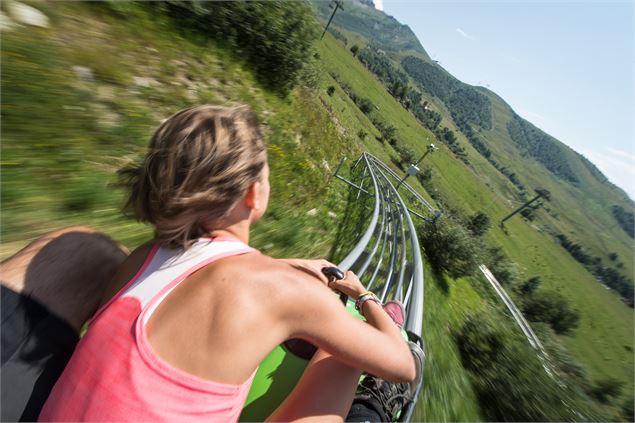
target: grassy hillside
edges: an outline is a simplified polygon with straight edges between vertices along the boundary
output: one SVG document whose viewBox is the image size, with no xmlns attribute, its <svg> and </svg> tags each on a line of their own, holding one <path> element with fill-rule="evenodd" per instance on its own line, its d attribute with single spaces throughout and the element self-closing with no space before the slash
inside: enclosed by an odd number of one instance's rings
<svg viewBox="0 0 635 423">
<path fill-rule="evenodd" d="M 573 336 L 560 337 L 573 355 L 588 368 L 591 378 L 596 379 L 610 377 L 624 381 L 626 395 L 632 395 L 633 356 L 630 350 L 633 346 L 633 312 L 614 295 L 603 287 L 540 227 L 518 218 L 508 221 L 506 232 L 498 227 L 493 227 L 488 236 L 492 245 L 500 245 L 513 260 L 520 265 L 522 274 L 526 276 L 540 275 L 545 282 L 544 288 L 560 291 L 568 297 L 582 316 L 580 327 Z M 467 214 L 484 209 L 494 220 L 504 217 L 518 201 L 513 186 L 472 148 L 467 141 L 463 141 L 473 164 L 467 166 L 445 149 L 427 157 L 423 164 L 432 168 L 434 187 L 446 204 Z M 327 69 L 336 74 L 357 92 L 363 93 L 379 108 L 370 115 L 380 115 L 396 126 L 399 140 L 419 154 L 423 153 L 426 145 L 435 137 L 426 129 L 385 90 L 380 82 L 337 41 L 327 35 L 321 48 L 321 59 Z M 373 128 L 367 116 L 358 111 L 348 117 L 348 132 L 351 136 L 363 129 L 372 134 Z M 374 139 L 366 139 L 365 147 L 385 160 L 397 153 Z M 337 92 L 329 101 L 334 105 L 332 109 L 346 111 L 345 104 L 353 107 L 352 101 L 339 88 L 336 81 L 332 80 Z M 461 316 L 468 307 L 458 295 L 475 296 L 464 291 L 460 294 L 451 293 L 451 302 L 455 302 L 448 312 L 456 316 Z M 424 321 L 424 326 L 437 324 L 438 315 Z M 435 289 L 435 284 L 427 282 L 425 291 Z M 492 131 L 497 131 L 500 126 L 495 118 Z M 422 190 L 416 180 L 409 181 Z M 493 112 L 495 117 L 499 112 L 496 105 Z"/>
<path fill-rule="evenodd" d="M 59 3 L 38 5 L 50 18 L 53 25 L 49 29 L 27 27 L 3 34 L 2 63 L 2 255 L 6 256 L 43 231 L 71 224 L 87 224 L 103 230 L 132 248 L 151 235 L 148 228 L 122 216 L 123 193 L 116 188 L 115 170 L 143 155 L 152 132 L 161 121 L 180 108 L 206 102 L 231 105 L 247 103 L 256 110 L 265 127 L 272 173 L 277 177 L 271 181 L 274 200 L 268 218 L 255 228 L 254 244 L 273 255 L 296 255 L 300 244 L 304 256 L 326 256 L 338 221 L 326 213 L 340 204 L 344 186 L 327 184 L 331 172 L 342 154 L 357 155 L 360 149 L 340 135 L 318 99 L 300 89 L 284 99 L 260 86 L 250 71 L 234 57 L 212 43 L 179 33 L 167 20 L 149 14 L 142 8 L 133 8 L 125 18 L 100 5 Z M 314 207 L 319 212 L 314 217 L 305 214 Z"/>
</svg>

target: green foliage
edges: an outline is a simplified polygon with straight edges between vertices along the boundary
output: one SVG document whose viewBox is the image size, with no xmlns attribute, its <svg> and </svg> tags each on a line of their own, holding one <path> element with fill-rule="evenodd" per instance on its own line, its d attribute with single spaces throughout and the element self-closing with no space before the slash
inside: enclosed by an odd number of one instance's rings
<svg viewBox="0 0 635 423">
<path fill-rule="evenodd" d="M 433 177 L 433 172 L 431 168 L 429 167 L 424 167 L 421 172 L 420 171 L 417 175 L 417 180 L 418 178 L 420 182 L 424 187 L 428 186 L 426 185 L 431 182 Z"/>
<path fill-rule="evenodd" d="M 471 126 L 464 121 L 458 121 L 457 125 L 461 131 L 478 152 L 489 161 L 492 162 L 491 154 L 491 150 L 487 147 L 486 142 L 483 137 L 474 131 Z"/>
<path fill-rule="evenodd" d="M 331 96 L 333 95 L 335 91 L 335 87 L 333 86 L 329 86 L 327 89 L 327 93 L 330 97 Z"/>
<path fill-rule="evenodd" d="M 374 106 L 372 102 L 368 98 L 359 96 L 348 84 L 341 80 L 339 76 L 335 74 L 330 74 L 338 83 L 342 89 L 351 99 L 363 113 L 368 115 L 373 110 Z"/>
<path fill-rule="evenodd" d="M 421 243 L 432 267 L 439 272 L 444 272 L 453 278 L 473 275 L 479 266 L 479 252 L 482 248 L 480 241 L 476 238 L 465 228 L 452 218 L 448 217 L 433 224 L 427 223 L 420 226 L 418 231 Z"/>
<path fill-rule="evenodd" d="M 536 210 L 542 206 L 542 203 L 537 203 L 531 204 L 529 205 L 524 207 L 520 212 L 521 215 L 526 219 L 530 221 L 534 221 L 535 215 Z"/>
<path fill-rule="evenodd" d="M 366 139 L 367 135 L 368 135 L 367 132 L 362 129 L 360 129 L 357 133 L 357 137 L 362 140 L 362 141 Z"/>
<path fill-rule="evenodd" d="M 605 175 L 591 162 L 587 158 L 580 154 L 576 153 L 584 166 L 585 166 L 597 181 L 603 184 L 610 183 Z"/>
<path fill-rule="evenodd" d="M 380 49 L 375 45 L 372 44 L 367 46 L 359 52 L 357 56 L 361 63 L 362 63 L 381 80 L 388 92 L 396 99 L 401 102 L 405 100 L 409 93 L 408 83 L 408 79 L 406 74 L 395 66 L 390 58 Z M 417 103 L 413 105 L 419 106 Z"/>
<path fill-rule="evenodd" d="M 500 247 L 494 247 L 487 250 L 486 259 L 486 265 L 499 282 L 505 285 L 511 285 L 518 279 L 518 270 L 516 264 L 510 260 Z"/>
<path fill-rule="evenodd" d="M 400 162 L 405 168 L 409 165 L 414 163 L 416 159 L 415 154 L 410 148 L 395 143 L 393 147 L 398 153 L 400 157 Z"/>
<path fill-rule="evenodd" d="M 387 141 L 391 144 L 396 144 L 396 138 L 395 140 L 396 131 L 395 127 L 376 117 L 373 117 L 371 120 L 373 124 L 381 134 L 381 141 L 383 142 Z"/>
<path fill-rule="evenodd" d="M 441 122 L 442 118 L 440 114 L 428 108 L 424 105 L 424 107 L 415 107 L 411 108 L 413 112 L 420 122 L 422 122 L 428 129 L 432 130 L 436 130 Z"/>
<path fill-rule="evenodd" d="M 575 184 L 579 183 L 579 178 L 571 168 L 563 149 L 559 142 L 517 115 L 515 113 L 513 119 L 508 123 L 507 128 L 511 138 L 517 145 L 521 151 L 531 156 L 543 165 L 551 172 L 558 177 Z"/>
<path fill-rule="evenodd" d="M 374 106 L 373 105 L 371 101 L 367 98 L 357 98 L 353 100 L 357 100 L 356 103 L 360 109 L 364 114 L 368 114 L 372 111 Z"/>
<path fill-rule="evenodd" d="M 610 398 L 616 398 L 620 393 L 624 384 L 620 381 L 609 378 L 606 379 L 602 379 L 596 382 L 589 390 L 589 394 L 598 401 L 602 403 L 608 403 Z"/>
<path fill-rule="evenodd" d="M 526 294 L 531 294 L 535 292 L 542 282 L 542 278 L 539 276 L 535 276 L 528 279 L 521 284 L 519 289 L 521 293 Z"/>
<path fill-rule="evenodd" d="M 356 56 L 359 50 L 359 46 L 357 44 L 353 44 L 355 45 L 351 46 L 350 50 L 353 55 Z"/>
<path fill-rule="evenodd" d="M 348 41 L 347 37 L 341 32 L 336 29 L 335 29 L 333 25 L 329 26 L 328 31 L 330 33 L 334 36 L 334 38 L 341 42 L 342 44 L 347 45 Z"/>
<path fill-rule="evenodd" d="M 625 210 L 624 208 L 618 205 L 613 205 L 611 209 L 613 215 L 618 224 L 632 239 L 635 235 L 635 220 L 633 212 Z"/>
<path fill-rule="evenodd" d="M 621 407 L 621 420 L 627 422 L 631 422 L 635 421 L 635 414 L 634 399 L 631 397 L 625 399 Z"/>
<path fill-rule="evenodd" d="M 477 212 L 469 218 L 467 225 L 468 230 L 475 236 L 482 236 L 487 232 L 491 225 L 490 218 L 485 213 L 481 212 Z"/>
<path fill-rule="evenodd" d="M 455 122 L 464 122 L 468 124 L 475 124 L 488 130 L 492 127 L 491 104 L 487 97 L 468 85 L 461 82 L 439 67 L 412 56 L 407 56 L 400 62 L 407 73 L 416 81 L 422 89 L 437 97 L 446 104 Z"/>
<path fill-rule="evenodd" d="M 613 289 L 619 293 L 625 303 L 632 307 L 635 301 L 633 297 L 634 293 L 633 281 L 623 274 L 613 268 L 603 266 L 601 258 L 592 256 L 586 248 L 570 240 L 563 234 L 557 234 L 556 236 L 561 246 L 567 250 L 571 256 L 581 263 L 597 278 L 607 286 Z M 618 259 L 616 254 L 615 259 Z"/>
<path fill-rule="evenodd" d="M 513 336 L 484 313 L 468 315 L 464 324 L 454 335 L 464 367 L 470 372 L 470 378 L 477 394 L 482 412 L 486 421 L 555 421 L 588 420 L 589 416 L 577 415 L 573 410 L 584 413 L 583 399 L 567 388 L 561 388 L 544 370 L 534 350 L 529 347 L 527 343 L 517 337 Z"/>
<path fill-rule="evenodd" d="M 450 150 L 455 156 L 466 164 L 470 164 L 467 153 L 463 147 L 458 143 L 455 133 L 450 129 L 446 127 L 442 127 L 444 128 L 438 129 L 434 132 L 436 137 L 447 145 Z"/>
<path fill-rule="evenodd" d="M 557 334 L 569 334 L 579 325 L 579 313 L 571 308 L 566 298 L 560 294 L 554 291 L 540 291 L 528 297 L 523 304 L 523 312 L 528 319 L 535 322 L 544 322 L 549 324 Z"/>
<path fill-rule="evenodd" d="M 236 56 L 244 58 L 255 70 L 258 77 L 265 85 L 285 93 L 298 83 L 304 66 L 312 56 L 312 45 L 319 33 L 316 20 L 309 6 L 303 2 L 269 1 L 229 2 L 215 2 L 199 1 L 185 2 L 173 0 L 157 3 L 149 3 L 150 6 L 164 10 L 166 14 L 175 20 L 179 27 L 193 29 L 235 50 Z"/>
</svg>

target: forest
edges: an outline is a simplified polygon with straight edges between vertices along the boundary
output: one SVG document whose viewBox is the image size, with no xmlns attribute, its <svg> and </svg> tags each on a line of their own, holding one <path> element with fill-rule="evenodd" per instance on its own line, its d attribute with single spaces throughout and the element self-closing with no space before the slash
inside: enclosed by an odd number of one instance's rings
<svg viewBox="0 0 635 423">
<path fill-rule="evenodd" d="M 535 159 L 547 168 L 552 173 L 562 179 L 574 184 L 578 183 L 579 179 L 572 170 L 562 149 L 551 137 L 526 121 L 514 113 L 513 119 L 508 123 L 507 128 L 512 139 L 518 146 L 521 152 L 527 154 Z"/>
<path fill-rule="evenodd" d="M 400 62 L 407 73 L 427 92 L 437 97 L 447 105 L 456 123 L 463 122 L 477 125 L 485 129 L 491 129 L 491 105 L 489 99 L 472 87 L 459 81 L 438 67 L 413 56 L 407 56 Z"/>
</svg>

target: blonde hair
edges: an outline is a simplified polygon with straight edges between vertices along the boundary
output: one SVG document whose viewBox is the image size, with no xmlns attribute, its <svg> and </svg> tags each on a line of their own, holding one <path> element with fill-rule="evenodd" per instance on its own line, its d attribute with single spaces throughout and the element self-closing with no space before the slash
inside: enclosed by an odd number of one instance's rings
<svg viewBox="0 0 635 423">
<path fill-rule="evenodd" d="M 124 184 L 131 190 L 125 209 L 131 211 L 139 221 L 151 223 L 155 228 L 156 239 L 169 246 L 188 248 L 193 241 L 205 234 L 204 223 L 213 225 L 219 223 L 232 207 L 260 177 L 266 162 L 266 150 L 255 113 L 247 106 L 230 108 L 208 105 L 201 105 L 179 111 L 163 122 L 152 137 L 148 153 L 140 167 L 122 169 L 119 173 L 124 177 Z"/>
</svg>

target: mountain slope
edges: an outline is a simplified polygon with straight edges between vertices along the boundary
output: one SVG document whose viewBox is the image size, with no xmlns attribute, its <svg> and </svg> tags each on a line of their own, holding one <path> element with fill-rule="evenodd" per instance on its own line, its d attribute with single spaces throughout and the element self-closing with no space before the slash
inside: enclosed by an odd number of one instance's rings
<svg viewBox="0 0 635 423">
<path fill-rule="evenodd" d="M 633 203 L 622 190 L 614 185 L 586 158 L 517 115 L 507 103 L 494 93 L 482 87 L 473 87 L 458 80 L 429 58 L 409 54 L 407 50 L 420 44 L 407 37 L 396 37 L 397 28 L 407 28 L 407 34 L 413 34 L 407 26 L 402 26 L 393 18 L 363 3 L 347 2 L 344 10 L 338 10 L 331 25 L 364 36 L 369 42 L 386 50 L 387 56 L 401 61 L 395 64 L 395 69 L 404 69 L 415 87 L 421 91 L 424 99 L 438 106 L 436 111 L 443 114 L 443 108 L 451 116 L 445 116 L 441 124 L 469 136 L 459 140 L 473 143 L 477 153 L 483 154 L 494 165 L 480 170 L 490 177 L 496 173 L 502 173 L 516 186 L 512 201 L 516 205 L 533 196 L 533 188 L 545 188 L 552 192 L 552 202 L 546 206 L 548 213 L 537 212 L 537 222 L 554 235 L 563 234 L 582 245 L 596 262 L 610 268 L 616 268 L 608 256 L 613 252 L 621 260 L 620 272 L 629 277 L 633 274 L 632 239 L 615 218 L 613 209 L 633 210 Z M 320 13 L 324 19 L 331 14 L 327 3 L 315 2 Z M 472 153 L 469 162 L 478 161 Z M 420 52 L 426 52 L 421 46 Z"/>
<path fill-rule="evenodd" d="M 371 1 L 353 0 L 344 4 L 344 9 L 339 9 L 335 15 L 332 23 L 349 31 L 356 33 L 388 50 L 401 53 L 405 52 L 429 61 L 431 59 L 415 35 L 409 27 L 400 23 L 394 18 L 376 10 Z M 313 0 L 310 2 L 314 4 L 319 13 L 323 18 L 328 19 L 332 11 L 331 1 Z"/>
<path fill-rule="evenodd" d="M 483 210 L 495 224 L 534 194 L 535 187 L 551 191 L 552 199 L 534 213 L 533 220 L 523 219 L 519 214 L 506 222 L 506 228 L 493 227 L 487 236 L 491 244 L 500 246 L 517 265 L 523 277 L 542 276 L 544 289 L 560 291 L 581 314 L 580 326 L 574 335 L 560 338 L 570 351 L 587 369 L 592 379 L 612 378 L 625 381 L 624 394 L 633 395 L 633 310 L 622 302 L 616 292 L 606 290 L 591 271 L 600 267 L 631 277 L 633 273 L 632 239 L 613 216 L 615 205 L 628 212 L 633 209 L 633 203 L 622 190 L 610 183 L 598 169 L 578 153 L 518 116 L 504 100 L 489 90 L 462 83 L 429 59 L 399 51 L 400 45 L 386 45 L 388 37 L 382 37 L 381 51 L 373 51 L 392 60 L 392 67 L 398 71 L 408 71 L 403 62 L 410 55 L 418 61 L 413 69 L 423 69 L 424 80 L 414 72 L 408 72 L 410 88 L 421 91 L 420 102 L 439 116 L 438 126 L 427 127 L 407 100 L 394 98 L 383 74 L 375 73 L 372 85 L 362 76 L 364 65 L 353 57 L 333 59 L 324 51 L 322 55 L 330 72 L 341 72 L 341 78 L 357 93 L 363 93 L 377 107 L 377 114 L 396 128 L 398 143 L 410 148 L 416 156 L 421 155 L 429 142 L 439 143 L 435 133 L 445 127 L 457 137 L 454 146 L 444 145 L 441 152 L 426 158 L 423 164 L 432 170 L 434 185 L 429 194 L 449 208 L 467 215 Z M 338 31 L 365 39 L 370 49 L 381 36 L 366 29 L 358 30 L 359 24 L 347 25 L 371 13 L 374 19 L 394 19 L 376 10 L 370 12 L 356 3 L 346 2 L 344 11 L 338 11 L 331 26 Z M 591 265 L 583 264 L 560 245 L 557 235 L 564 235 L 583 250 L 592 261 Z M 376 93 L 375 84 L 384 82 L 384 94 Z M 331 9 L 321 8 L 322 18 L 327 19 Z M 482 109 L 474 113 L 474 106 Z"/>
</svg>

